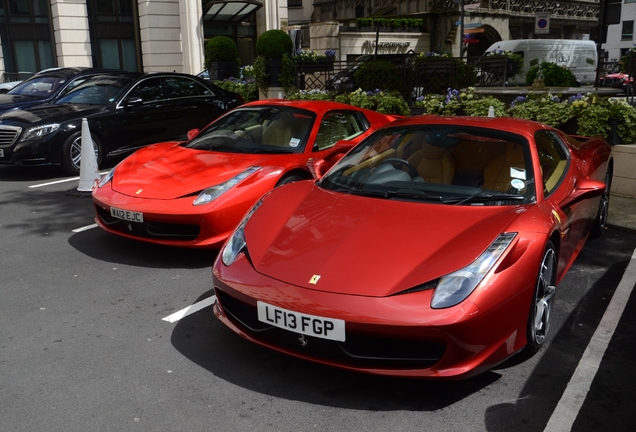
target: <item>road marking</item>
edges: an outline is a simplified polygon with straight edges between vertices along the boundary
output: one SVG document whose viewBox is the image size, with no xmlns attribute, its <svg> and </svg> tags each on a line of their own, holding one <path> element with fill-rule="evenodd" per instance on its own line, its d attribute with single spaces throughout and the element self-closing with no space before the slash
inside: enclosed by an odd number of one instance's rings
<svg viewBox="0 0 636 432">
<path fill-rule="evenodd" d="M 173 323 L 189 315 L 198 311 L 215 303 L 216 301 L 216 296 L 212 296 L 194 304 L 185 308 L 166 317 L 161 319 L 168 322 Z"/>
<path fill-rule="evenodd" d="M 582 405 L 585 401 L 592 382 L 599 368 L 601 361 L 614 333 L 636 283 L 636 249 L 614 294 L 575 371 L 549 421 L 544 432 L 559 432 L 570 431 Z"/>
<path fill-rule="evenodd" d="M 77 233 L 89 230 L 97 227 L 98 226 L 95 222 L 95 224 L 93 224 L 78 228 L 77 229 L 73 229 L 72 232 Z"/>
<path fill-rule="evenodd" d="M 28 186 L 28 188 L 36 188 L 63 183 L 76 180 L 79 180 L 80 176 L 77 177 L 73 177 L 65 179 L 58 180 L 56 181 L 33 185 Z M 102 175 L 102 176 L 108 172 L 103 172 L 99 174 Z"/>
</svg>

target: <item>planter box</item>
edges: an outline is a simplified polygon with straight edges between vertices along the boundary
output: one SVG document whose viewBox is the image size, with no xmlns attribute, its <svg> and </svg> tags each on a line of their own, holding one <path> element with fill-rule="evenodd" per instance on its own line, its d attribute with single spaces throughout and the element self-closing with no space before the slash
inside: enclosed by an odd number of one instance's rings
<svg viewBox="0 0 636 432">
<path fill-rule="evenodd" d="M 628 197 L 636 198 L 636 172 L 634 168 L 636 165 L 636 144 L 629 145 L 613 145 L 614 169 L 611 193 Z"/>
<path fill-rule="evenodd" d="M 229 78 L 238 76 L 238 68 L 236 62 L 223 62 L 213 61 L 208 63 L 209 78 L 212 81 L 221 80 Z"/>
<path fill-rule="evenodd" d="M 325 71 L 330 71 L 334 70 L 334 59 L 320 59 L 316 61 L 302 61 L 298 62 L 298 72 L 307 72 L 309 73 Z"/>
</svg>

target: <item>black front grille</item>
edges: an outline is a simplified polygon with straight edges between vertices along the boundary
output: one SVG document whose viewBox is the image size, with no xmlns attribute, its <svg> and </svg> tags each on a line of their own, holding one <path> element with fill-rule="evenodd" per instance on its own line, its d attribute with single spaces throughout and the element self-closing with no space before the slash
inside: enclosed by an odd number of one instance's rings
<svg viewBox="0 0 636 432">
<path fill-rule="evenodd" d="M 180 241 L 190 241 L 194 240 L 199 236 L 200 230 L 200 225 L 144 221 L 143 223 L 131 222 L 112 217 L 110 213 L 101 208 L 96 206 L 97 213 L 101 221 L 112 230 L 131 235 L 146 238 Z"/>
<path fill-rule="evenodd" d="M 239 300 L 217 288 L 216 295 L 221 306 L 229 319 L 253 338 L 268 345 L 278 347 L 304 355 L 348 364 L 355 367 L 404 369 L 409 368 L 429 368 L 436 364 L 441 358 L 445 351 L 445 344 L 440 342 L 401 338 L 394 338 L 367 333 L 358 332 L 346 329 L 346 342 L 332 341 L 305 335 L 301 338 L 299 334 L 271 326 L 258 320 L 256 307 Z"/>
<path fill-rule="evenodd" d="M 15 141 L 21 132 L 21 128 L 17 127 L 7 126 L 0 126 L 0 147 L 10 147 Z"/>
</svg>

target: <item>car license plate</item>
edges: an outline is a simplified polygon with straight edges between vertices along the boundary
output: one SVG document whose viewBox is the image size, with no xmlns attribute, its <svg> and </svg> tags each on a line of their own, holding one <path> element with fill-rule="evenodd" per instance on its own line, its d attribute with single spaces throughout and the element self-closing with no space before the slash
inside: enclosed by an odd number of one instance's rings
<svg viewBox="0 0 636 432">
<path fill-rule="evenodd" d="M 296 312 L 278 307 L 262 302 L 258 301 L 257 304 L 258 317 L 259 321 L 290 331 L 319 338 L 338 341 L 345 341 L 345 321 L 340 319 L 328 318 Z"/>
<path fill-rule="evenodd" d="M 4 149 L 0 149 L 0 157 L 4 157 Z"/>
<path fill-rule="evenodd" d="M 120 219 L 135 222 L 143 223 L 143 213 L 124 210 L 112 207 L 110 209 L 111 216 Z"/>
</svg>

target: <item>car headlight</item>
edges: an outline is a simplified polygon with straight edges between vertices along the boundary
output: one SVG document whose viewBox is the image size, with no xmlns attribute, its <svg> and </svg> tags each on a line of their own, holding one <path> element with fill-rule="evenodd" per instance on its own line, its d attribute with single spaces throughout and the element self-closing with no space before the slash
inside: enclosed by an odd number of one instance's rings
<svg viewBox="0 0 636 432">
<path fill-rule="evenodd" d="M 431 302 L 431 307 L 437 309 L 450 307 L 458 304 L 468 297 L 474 290 L 506 250 L 518 233 L 503 233 L 474 261 L 470 265 L 441 278 L 435 289 Z"/>
<path fill-rule="evenodd" d="M 99 188 L 103 187 L 105 185 L 112 180 L 116 167 L 114 167 L 103 177 L 100 180 L 97 186 Z"/>
<path fill-rule="evenodd" d="M 238 256 L 246 247 L 246 243 L 244 233 L 245 226 L 255 211 L 264 202 L 262 197 L 248 212 L 232 234 L 228 239 L 222 250 L 221 255 L 222 262 L 227 266 L 230 266 L 235 261 Z"/>
<path fill-rule="evenodd" d="M 55 132 L 59 129 L 60 125 L 56 123 L 52 123 L 54 124 L 50 124 L 34 127 L 27 129 L 20 140 L 21 141 L 27 141 L 42 138 Z"/>
<path fill-rule="evenodd" d="M 255 172 L 261 168 L 260 166 L 253 166 L 255 167 L 250 167 L 246 170 L 230 179 L 218 185 L 213 186 L 203 190 L 193 202 L 195 206 L 208 204 L 215 199 Z"/>
</svg>

